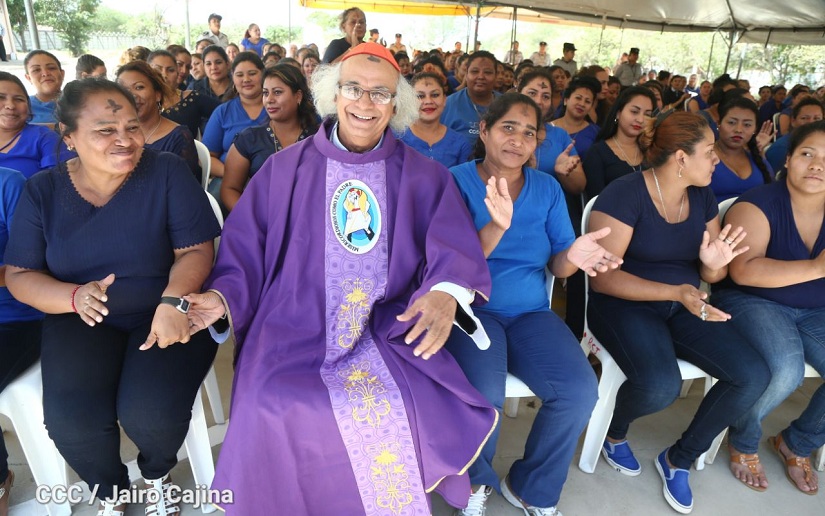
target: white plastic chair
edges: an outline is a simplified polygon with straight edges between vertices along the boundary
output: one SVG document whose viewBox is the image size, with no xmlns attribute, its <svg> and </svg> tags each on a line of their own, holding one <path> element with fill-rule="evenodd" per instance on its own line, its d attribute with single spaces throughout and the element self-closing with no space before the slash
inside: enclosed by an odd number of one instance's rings
<svg viewBox="0 0 825 516">
<path fill-rule="evenodd" d="M 587 473 L 594 473 L 613 414 L 617 394 L 620 386 L 627 379 L 612 357 L 592 334 L 590 330 L 585 316 L 584 332 L 581 344 L 585 354 L 592 353 L 600 360 L 602 368 L 602 373 L 598 389 L 598 400 L 593 410 L 586 432 L 578 468 Z M 712 385 L 712 378 L 698 367 L 678 358 L 677 362 L 683 380 L 705 378 L 705 394 L 709 391 Z M 583 214 L 582 223 L 582 234 L 586 233 L 591 211 L 596 199 L 595 197 L 586 204 Z M 704 469 L 705 459 L 705 453 L 696 460 L 696 470 Z M 586 306 L 588 299 L 589 276 L 585 276 Z"/>
<path fill-rule="evenodd" d="M 511 418 L 516 418 L 518 412 L 519 398 L 536 396 L 524 382 L 512 374 L 508 372 L 506 380 L 505 393 L 505 400 L 503 410 L 506 415 Z M 549 304 L 552 308 L 552 299 L 555 277 L 550 273 L 549 269 L 546 269 L 546 288 L 548 295 Z"/>
<path fill-rule="evenodd" d="M 13 427 L 29 465 L 36 484 L 49 486 L 66 485 L 66 463 L 55 447 L 45 428 L 42 401 L 41 365 L 39 360 L 0 392 L 0 412 L 11 420 Z M 70 515 L 72 511 L 69 502 L 59 504 L 52 502 L 46 505 L 49 516 L 59 516 Z"/>
<path fill-rule="evenodd" d="M 201 180 L 203 189 L 206 189 L 209 181 L 211 169 L 211 155 L 205 144 L 198 140 L 194 140 L 195 146 L 197 150 L 198 159 L 202 172 L 202 176 Z"/>
<path fill-rule="evenodd" d="M 225 424 L 226 420 L 223 408 L 215 369 L 213 364 L 210 368 L 205 378 L 203 383 L 214 419 L 216 424 Z M 215 215 L 222 229 L 224 223 L 224 219 L 219 205 L 216 199 L 209 193 L 205 192 Z M 214 240 L 214 246 L 216 255 L 220 242 L 220 236 Z"/>
</svg>

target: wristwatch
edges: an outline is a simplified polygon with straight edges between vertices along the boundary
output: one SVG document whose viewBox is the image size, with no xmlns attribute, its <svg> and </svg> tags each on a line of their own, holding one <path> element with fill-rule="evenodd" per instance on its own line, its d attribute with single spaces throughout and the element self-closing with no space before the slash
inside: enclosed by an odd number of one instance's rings
<svg viewBox="0 0 825 516">
<path fill-rule="evenodd" d="M 179 311 L 184 314 L 188 313 L 190 305 L 189 301 L 179 297 L 167 296 L 162 296 L 160 303 L 165 304 L 171 305 Z"/>
</svg>

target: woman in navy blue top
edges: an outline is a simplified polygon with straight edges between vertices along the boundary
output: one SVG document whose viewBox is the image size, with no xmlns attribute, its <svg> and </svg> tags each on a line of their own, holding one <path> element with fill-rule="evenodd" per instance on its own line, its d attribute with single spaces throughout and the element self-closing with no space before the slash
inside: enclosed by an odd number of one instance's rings
<svg viewBox="0 0 825 516">
<path fill-rule="evenodd" d="M 234 208 L 247 183 L 269 157 L 283 149 L 314 134 L 318 128 L 318 115 L 313 104 L 310 90 L 302 73 L 289 64 L 280 64 L 264 70 L 262 95 L 265 110 L 269 118 L 268 123 L 244 129 L 236 137 L 227 154 L 224 170 L 224 176 L 220 191 L 222 204 L 230 211 Z"/>
<path fill-rule="evenodd" d="M 27 178 L 39 171 L 53 166 L 59 162 L 74 156 L 59 139 L 57 133 L 45 126 L 30 124 L 31 114 L 30 100 L 20 79 L 7 72 L 0 72 L 0 101 L 4 104 L 3 115 L 0 119 L 0 166 L 19 171 Z"/>
<path fill-rule="evenodd" d="M 806 362 L 825 378 L 825 214 L 825 122 L 819 121 L 798 128 L 792 134 L 787 157 L 787 175 L 778 182 L 754 188 L 743 194 L 728 212 L 726 222 L 747 226 L 749 250 L 733 260 L 730 266 L 731 283 L 713 295 L 715 304 L 733 315 L 732 323 L 759 351 L 770 367 L 772 377 L 768 388 L 751 409 L 731 425 L 729 439 L 732 472 L 748 487 L 762 491 L 769 485 L 756 452 L 762 435 L 761 421 L 801 384 Z M 810 463 L 810 454 L 825 443 L 825 386 L 820 385 L 799 417 L 770 441 L 786 465 L 788 478 L 795 487 L 806 494 L 817 494 L 818 478 Z"/>
<path fill-rule="evenodd" d="M 419 117 L 400 138 L 405 143 L 429 158 L 442 164 L 448 168 L 465 162 L 469 160 L 473 151 L 472 147 L 462 135 L 440 122 L 440 118 L 446 103 L 445 87 L 443 78 L 432 72 L 422 72 L 413 77 L 411 84 L 415 90 L 420 103 L 419 110 Z"/>
<path fill-rule="evenodd" d="M 185 126 L 193 137 L 203 133 L 205 125 L 212 113 L 221 103 L 219 99 L 191 90 L 184 90 L 179 88 L 180 78 L 180 71 L 175 58 L 171 53 L 165 50 L 157 50 L 149 54 L 147 62 L 162 78 L 169 87 L 164 93 L 162 101 L 163 107 L 161 111 L 162 116 L 180 125 Z"/>
<path fill-rule="evenodd" d="M 523 458 L 517 461 L 501 481 L 492 467 L 498 436 L 498 426 L 469 470 L 471 484 L 481 486 L 472 493 L 468 507 L 458 513 L 467 516 L 481 513 L 493 488 L 499 488 L 507 500 L 527 513 L 555 514 L 579 435 L 588 421 L 597 397 L 595 377 L 576 339 L 557 315 L 549 310 L 545 270 L 557 277 L 567 277 L 579 268 L 593 275 L 618 266 L 615 258 L 598 245 L 597 239 L 609 233 L 605 230 L 575 239 L 559 182 L 547 175 L 525 165 L 538 144 L 538 131 L 542 120 L 540 109 L 528 96 L 510 92 L 493 101 L 480 123 L 480 135 L 475 153 L 483 158 L 450 169 L 475 224 L 492 275 L 492 291 L 488 304 L 473 309 L 491 340 L 490 348 L 482 351 L 461 331 L 452 331 L 446 345 L 471 382 L 498 410 L 502 409 L 508 370 L 526 383 L 543 402 L 533 424 Z"/>
<path fill-rule="evenodd" d="M 690 465 L 709 448 L 714 438 L 757 400 L 771 377 L 763 359 L 728 322 L 730 315 L 707 303 L 707 294 L 699 289 L 700 279 L 712 284 L 725 278 L 730 259 L 748 249 L 740 245 L 746 235 L 742 228 L 720 227 L 717 203 L 708 185 L 717 161 L 713 136 L 704 118 L 693 113 L 673 112 L 659 121 L 649 120 L 640 139 L 649 169 L 614 180 L 597 198 L 590 219 L 590 227 L 611 227 L 612 233 L 603 239 L 604 248 L 625 259 L 621 268 L 593 278 L 587 310 L 588 326 L 628 378 L 619 391 L 602 453 L 610 467 L 631 477 L 642 471 L 626 440 L 629 426 L 635 419 L 658 411 L 673 403 L 681 389 L 681 376 L 677 358 L 689 361 L 720 381 L 708 392 L 683 436 L 653 461 L 664 483 L 665 500 L 678 512 L 690 513 L 694 502 L 688 481 Z"/>
<path fill-rule="evenodd" d="M 117 82 L 126 88 L 135 98 L 142 130 L 144 134 L 145 147 L 158 151 L 170 152 L 184 159 L 196 180 L 201 181 L 201 172 L 193 137 L 185 126 L 181 126 L 161 115 L 161 107 L 164 96 L 170 94 L 170 88 L 150 65 L 144 61 L 136 60 L 120 67 L 117 72 Z"/>
<path fill-rule="evenodd" d="M 205 194 L 180 157 L 146 149 L 133 96 L 115 82 L 86 79 L 67 84 L 55 111 L 66 142 L 79 156 L 30 179 L 19 201 L 5 255 L 8 288 L 17 299 L 46 313 L 42 334 L 43 401 L 46 426 L 60 453 L 102 501 L 130 485 L 128 473 L 120 458 L 120 425 L 140 449 L 139 468 L 150 489 L 146 514 L 158 514 L 158 503 L 171 513 L 178 509 L 169 498 L 169 470 L 177 463 L 176 454 L 188 431 L 193 400 L 217 350 L 211 337 L 190 336 L 183 294 L 200 289 L 213 263 L 213 240 L 220 230 Z M 105 501 L 100 508 L 106 515 L 125 507 Z"/>
</svg>

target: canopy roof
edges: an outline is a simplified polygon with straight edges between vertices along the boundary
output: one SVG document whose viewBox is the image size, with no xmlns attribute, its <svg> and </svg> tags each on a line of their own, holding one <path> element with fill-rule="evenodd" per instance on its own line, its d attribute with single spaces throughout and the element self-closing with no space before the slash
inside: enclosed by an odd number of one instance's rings
<svg viewBox="0 0 825 516">
<path fill-rule="evenodd" d="M 673 32 L 711 31 L 736 32 L 739 41 L 755 43 L 825 44 L 825 2 L 821 0 L 795 0 L 787 2 L 772 0 L 537 0 L 484 2 L 484 6 L 499 5 L 524 8 L 569 20 L 627 28 Z"/>
</svg>

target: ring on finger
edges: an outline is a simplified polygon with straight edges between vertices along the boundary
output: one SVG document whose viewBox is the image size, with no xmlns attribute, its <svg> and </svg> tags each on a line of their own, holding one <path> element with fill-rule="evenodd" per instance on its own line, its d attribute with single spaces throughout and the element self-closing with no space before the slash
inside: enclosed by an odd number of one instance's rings
<svg viewBox="0 0 825 516">
<path fill-rule="evenodd" d="M 706 320 L 708 315 L 706 307 L 706 303 L 703 302 L 701 307 L 700 310 L 700 318 L 704 321 Z"/>
<path fill-rule="evenodd" d="M 734 242 L 735 241 L 729 238 L 726 238 L 724 241 L 725 243 L 729 245 L 733 245 Z"/>
</svg>

